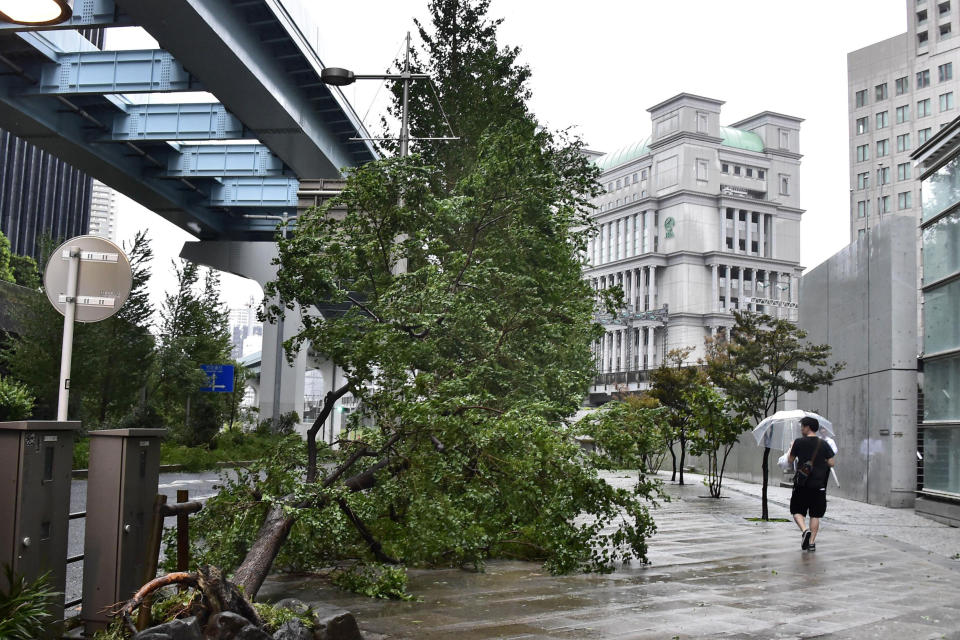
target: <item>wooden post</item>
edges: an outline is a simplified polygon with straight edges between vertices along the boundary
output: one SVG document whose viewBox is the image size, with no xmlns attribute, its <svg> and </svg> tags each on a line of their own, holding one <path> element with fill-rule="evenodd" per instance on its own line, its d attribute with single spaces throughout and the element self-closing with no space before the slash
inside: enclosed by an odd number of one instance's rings
<svg viewBox="0 0 960 640">
<path fill-rule="evenodd" d="M 190 515 L 186 512 L 179 512 L 177 515 L 177 571 L 188 571 L 189 557 L 189 524 L 188 519 Z M 189 501 L 189 492 L 186 490 L 177 490 L 177 503 L 183 503 Z"/>
<path fill-rule="evenodd" d="M 143 585 L 152 580 L 156 577 L 163 528 L 163 511 L 168 497 L 159 493 L 155 498 L 152 525 L 147 552 L 147 560 L 145 564 L 145 572 Z M 152 599 L 148 595 L 143 601 L 140 606 L 136 625 L 138 630 L 143 630 L 149 624 Z"/>
</svg>

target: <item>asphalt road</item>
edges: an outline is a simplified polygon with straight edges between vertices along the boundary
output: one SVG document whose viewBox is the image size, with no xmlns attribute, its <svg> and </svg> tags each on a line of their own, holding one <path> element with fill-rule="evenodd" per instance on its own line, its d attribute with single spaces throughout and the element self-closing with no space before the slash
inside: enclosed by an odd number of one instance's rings
<svg viewBox="0 0 960 640">
<path fill-rule="evenodd" d="M 176 502 L 176 490 L 188 490 L 190 500 L 204 500 L 216 494 L 219 480 L 218 472 L 206 472 L 202 473 L 165 473 L 160 475 L 158 491 L 168 497 L 168 503 Z M 80 597 L 82 586 L 82 561 L 67 565 L 66 602 Z M 80 554 L 83 550 L 85 519 L 79 518 L 70 522 L 68 549 L 68 556 Z M 71 513 L 86 510 L 86 493 L 87 483 L 86 479 L 73 479 L 71 486 Z M 176 526 L 176 517 L 168 517 L 165 522 L 166 527 Z M 79 612 L 79 604 L 75 609 L 68 612 L 68 616 Z"/>
</svg>

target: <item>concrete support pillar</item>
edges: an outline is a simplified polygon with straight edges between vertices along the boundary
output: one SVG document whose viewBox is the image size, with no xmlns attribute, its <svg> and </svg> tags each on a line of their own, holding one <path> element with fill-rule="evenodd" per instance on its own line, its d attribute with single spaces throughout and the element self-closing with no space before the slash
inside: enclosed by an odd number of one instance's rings
<svg viewBox="0 0 960 640">
<path fill-rule="evenodd" d="M 628 248 L 626 253 L 627 257 L 632 257 L 636 255 L 636 248 L 635 244 L 636 232 L 636 214 L 631 214 L 628 218 L 627 246 Z"/>
<path fill-rule="evenodd" d="M 758 219 L 758 255 L 762 257 L 767 257 L 766 248 L 765 250 L 766 236 L 765 227 L 767 214 L 761 213 Z"/>
<path fill-rule="evenodd" d="M 271 242 L 227 241 L 185 242 L 180 257 L 205 266 L 232 273 L 254 280 L 262 286 L 276 277 L 276 266 L 271 263 L 277 255 L 276 243 Z M 306 368 L 306 345 L 289 364 L 285 357 L 282 362 L 279 411 L 281 415 L 294 411 L 302 418 L 304 411 L 304 379 Z M 259 384 L 260 419 L 273 418 L 273 401 L 275 388 L 277 331 L 275 324 L 264 324 L 263 344 L 261 356 L 261 372 Z M 284 323 L 284 341 L 300 331 L 299 307 L 287 313 Z"/>
<path fill-rule="evenodd" d="M 776 224 L 776 216 L 771 214 L 770 218 L 769 235 L 770 253 L 769 257 L 774 258 L 778 258 L 777 243 L 776 239 L 777 237 L 775 228 Z"/>
<path fill-rule="evenodd" d="M 726 214 L 727 212 L 725 207 L 719 207 L 719 222 L 720 220 L 719 228 L 719 251 L 726 251 Z"/>
<path fill-rule="evenodd" d="M 752 224 L 753 212 L 749 211 L 746 211 L 745 242 L 745 251 L 746 255 L 752 255 L 751 249 L 752 247 Z"/>
<path fill-rule="evenodd" d="M 653 211 L 644 211 L 644 232 L 643 249 L 644 253 L 652 252 L 653 246 Z"/>
<path fill-rule="evenodd" d="M 770 272 L 771 282 L 770 290 L 771 289 L 769 297 L 773 300 L 777 301 L 781 299 L 780 281 L 779 272 Z M 774 305 L 771 314 L 773 317 L 780 318 L 781 307 Z"/>
<path fill-rule="evenodd" d="M 717 264 L 711 265 L 712 293 L 712 300 L 710 306 L 711 312 L 717 312 L 719 308 L 719 291 L 718 268 Z"/>
</svg>

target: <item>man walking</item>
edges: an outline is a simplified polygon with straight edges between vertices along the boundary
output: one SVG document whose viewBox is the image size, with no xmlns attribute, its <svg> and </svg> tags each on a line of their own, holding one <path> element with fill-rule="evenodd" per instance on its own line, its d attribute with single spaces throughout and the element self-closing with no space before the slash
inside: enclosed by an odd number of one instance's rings
<svg viewBox="0 0 960 640">
<path fill-rule="evenodd" d="M 802 437 L 795 440 L 792 444 L 787 460 L 791 466 L 796 459 L 798 469 L 802 469 L 805 463 L 811 462 L 811 473 L 803 486 L 797 486 L 796 479 L 790 501 L 790 510 L 794 520 L 802 532 L 801 550 L 816 551 L 815 542 L 819 528 L 820 520 L 826 511 L 826 487 L 830 469 L 835 464 L 835 455 L 831 446 L 816 435 L 820 423 L 812 417 L 803 417 L 800 422 Z M 809 512 L 809 529 L 806 524 L 806 517 Z"/>
</svg>

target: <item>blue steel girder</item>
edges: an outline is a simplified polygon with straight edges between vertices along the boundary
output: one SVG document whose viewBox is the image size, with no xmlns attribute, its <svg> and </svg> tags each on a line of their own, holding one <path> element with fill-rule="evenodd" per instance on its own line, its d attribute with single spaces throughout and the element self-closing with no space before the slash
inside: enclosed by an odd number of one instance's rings
<svg viewBox="0 0 960 640">
<path fill-rule="evenodd" d="M 302 178 L 339 178 L 341 168 L 355 166 L 377 157 L 370 142 L 350 141 L 352 137 L 365 137 L 363 125 L 339 92 L 320 83 L 320 72 L 323 66 L 311 44 L 314 32 L 298 23 L 286 9 L 290 0 L 260 0 L 236 3 L 226 0 L 116 0 L 117 4 L 170 52 L 251 130 L 256 138 L 265 144 Z M 336 109 L 332 117 L 318 111 L 327 108 Z M 331 122 L 342 119 L 345 113 L 348 122 Z"/>
<path fill-rule="evenodd" d="M 299 180 L 291 177 L 231 177 L 222 179 L 215 183 L 210 191 L 210 207 L 224 207 L 241 211 L 249 210 L 282 213 L 295 213 L 298 201 Z"/>
<path fill-rule="evenodd" d="M 181 145 L 178 154 L 171 154 L 168 158 L 167 168 L 164 175 L 168 177 L 208 177 L 212 178 L 225 177 L 292 176 L 292 172 L 283 165 L 282 161 L 265 146 L 257 144 L 239 144 L 237 145 Z"/>
<path fill-rule="evenodd" d="M 203 90 L 201 84 L 168 52 L 161 50 L 136 50 L 132 51 L 84 51 L 60 53 L 56 62 L 42 64 L 39 84 L 25 90 L 25 94 L 42 95 L 126 94 L 157 92 L 182 92 Z"/>
<path fill-rule="evenodd" d="M 227 111 L 226 107 L 219 103 L 145 104 L 127 106 L 124 112 L 113 117 L 112 131 L 99 138 L 100 141 L 156 141 L 221 140 L 249 139 L 255 136 L 247 131 L 240 120 Z"/>
<path fill-rule="evenodd" d="M 79 0 L 74 2 L 72 15 L 70 19 L 64 22 L 51 25 L 20 25 L 0 21 L 0 33 L 14 31 L 38 31 L 72 29 L 81 29 L 135 26 L 132 20 L 126 15 L 119 11 L 113 0 Z"/>
</svg>

